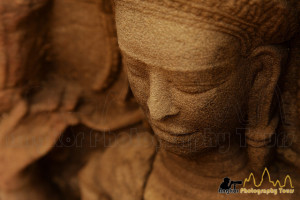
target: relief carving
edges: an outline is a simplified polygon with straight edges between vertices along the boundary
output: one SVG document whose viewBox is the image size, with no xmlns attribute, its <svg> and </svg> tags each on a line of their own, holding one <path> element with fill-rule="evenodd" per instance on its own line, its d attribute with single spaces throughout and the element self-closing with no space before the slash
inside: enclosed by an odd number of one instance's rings
<svg viewBox="0 0 300 200">
<path fill-rule="evenodd" d="M 127 200 L 144 200 L 241 199 L 297 199 L 300 195 L 299 159 L 300 147 L 299 132 L 300 62 L 299 15 L 300 5 L 297 0 L 78 0 L 45 0 L 17 1 L 1 0 L 0 5 L 0 171 L 0 200 L 38 199 Z M 43 142 L 28 146 L 28 141 L 43 137 Z M 82 137 L 81 133 L 91 133 L 92 137 Z M 80 141 L 81 146 L 69 145 L 70 141 L 76 143 Z M 256 194 L 268 190 L 269 194 Z"/>
</svg>

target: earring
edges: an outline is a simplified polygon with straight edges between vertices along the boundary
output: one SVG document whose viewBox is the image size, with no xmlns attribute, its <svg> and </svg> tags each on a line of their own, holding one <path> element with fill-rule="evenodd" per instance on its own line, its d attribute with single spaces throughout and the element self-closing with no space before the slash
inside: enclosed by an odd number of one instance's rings
<svg viewBox="0 0 300 200">
<path fill-rule="evenodd" d="M 279 120 L 279 116 L 280 115 L 276 114 L 268 125 L 263 127 L 258 126 L 253 128 L 248 128 L 246 131 L 246 136 L 247 150 L 249 162 L 250 167 L 253 172 L 258 174 L 262 172 L 263 169 L 267 166 L 270 161 L 272 157 L 272 153 L 274 150 L 274 146 L 270 145 L 273 137 L 275 134 L 276 126 L 277 128 Z"/>
</svg>

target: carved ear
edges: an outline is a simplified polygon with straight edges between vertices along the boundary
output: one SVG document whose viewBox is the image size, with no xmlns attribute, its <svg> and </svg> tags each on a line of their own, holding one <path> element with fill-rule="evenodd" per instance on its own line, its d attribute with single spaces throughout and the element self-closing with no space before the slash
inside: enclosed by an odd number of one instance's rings
<svg viewBox="0 0 300 200">
<path fill-rule="evenodd" d="M 282 62 L 285 58 L 285 54 L 282 50 L 277 47 L 273 46 L 263 46 L 259 47 L 253 51 L 250 57 L 252 71 L 253 77 L 252 88 L 250 92 L 249 107 L 248 114 L 248 118 L 250 127 L 255 128 L 268 126 L 270 119 L 270 114 L 273 97 L 279 77 Z"/>
<path fill-rule="evenodd" d="M 247 148 L 249 163 L 254 173 L 259 174 L 268 164 L 271 158 L 272 149 L 267 146 L 272 136 L 275 132 L 278 122 L 278 115 L 271 116 L 271 108 L 273 99 L 280 73 L 281 66 L 286 57 L 286 53 L 277 47 L 273 46 L 263 46 L 254 50 L 250 58 L 251 64 L 250 64 L 253 77 L 252 87 L 250 93 L 248 116 L 249 124 L 246 134 L 248 148 Z"/>
</svg>

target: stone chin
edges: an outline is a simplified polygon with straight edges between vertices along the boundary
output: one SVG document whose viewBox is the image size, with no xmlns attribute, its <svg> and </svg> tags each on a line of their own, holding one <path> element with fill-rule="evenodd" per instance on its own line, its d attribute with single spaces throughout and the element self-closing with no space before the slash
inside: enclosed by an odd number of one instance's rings
<svg viewBox="0 0 300 200">
<path fill-rule="evenodd" d="M 187 143 L 172 143 L 160 138 L 157 135 L 157 137 L 159 141 L 159 148 L 162 150 L 164 150 L 175 154 L 180 156 L 187 157 L 193 157 L 201 155 L 214 150 L 218 147 L 209 147 L 205 145 L 195 145 L 194 141 L 191 141 Z"/>
<path fill-rule="evenodd" d="M 218 138 L 216 134 L 211 135 L 203 132 L 194 132 L 183 134 L 177 135 L 179 134 L 172 134 L 172 133 L 160 130 L 159 128 L 153 127 L 153 129 L 154 133 L 158 140 L 159 140 L 160 144 L 159 148 L 181 156 L 190 156 L 190 157 L 194 156 L 211 151 L 219 147 L 218 142 Z"/>
</svg>

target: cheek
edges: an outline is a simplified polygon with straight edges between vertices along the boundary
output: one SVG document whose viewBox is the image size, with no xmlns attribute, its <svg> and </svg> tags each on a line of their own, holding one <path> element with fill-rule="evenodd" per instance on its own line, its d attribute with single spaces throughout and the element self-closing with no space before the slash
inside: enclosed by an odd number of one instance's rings
<svg viewBox="0 0 300 200">
<path fill-rule="evenodd" d="M 231 131 L 242 123 L 243 123 L 245 114 L 245 108 L 247 104 L 247 99 L 245 95 L 246 84 L 245 79 L 242 81 L 244 77 L 235 76 L 233 75 L 227 82 L 223 84 L 218 87 L 208 91 L 204 93 L 191 95 L 182 93 L 177 91 L 173 91 L 174 95 L 174 102 L 176 106 L 180 108 L 181 112 L 180 119 L 182 121 L 191 128 L 203 129 L 206 128 L 212 129 L 216 131 Z"/>
</svg>

